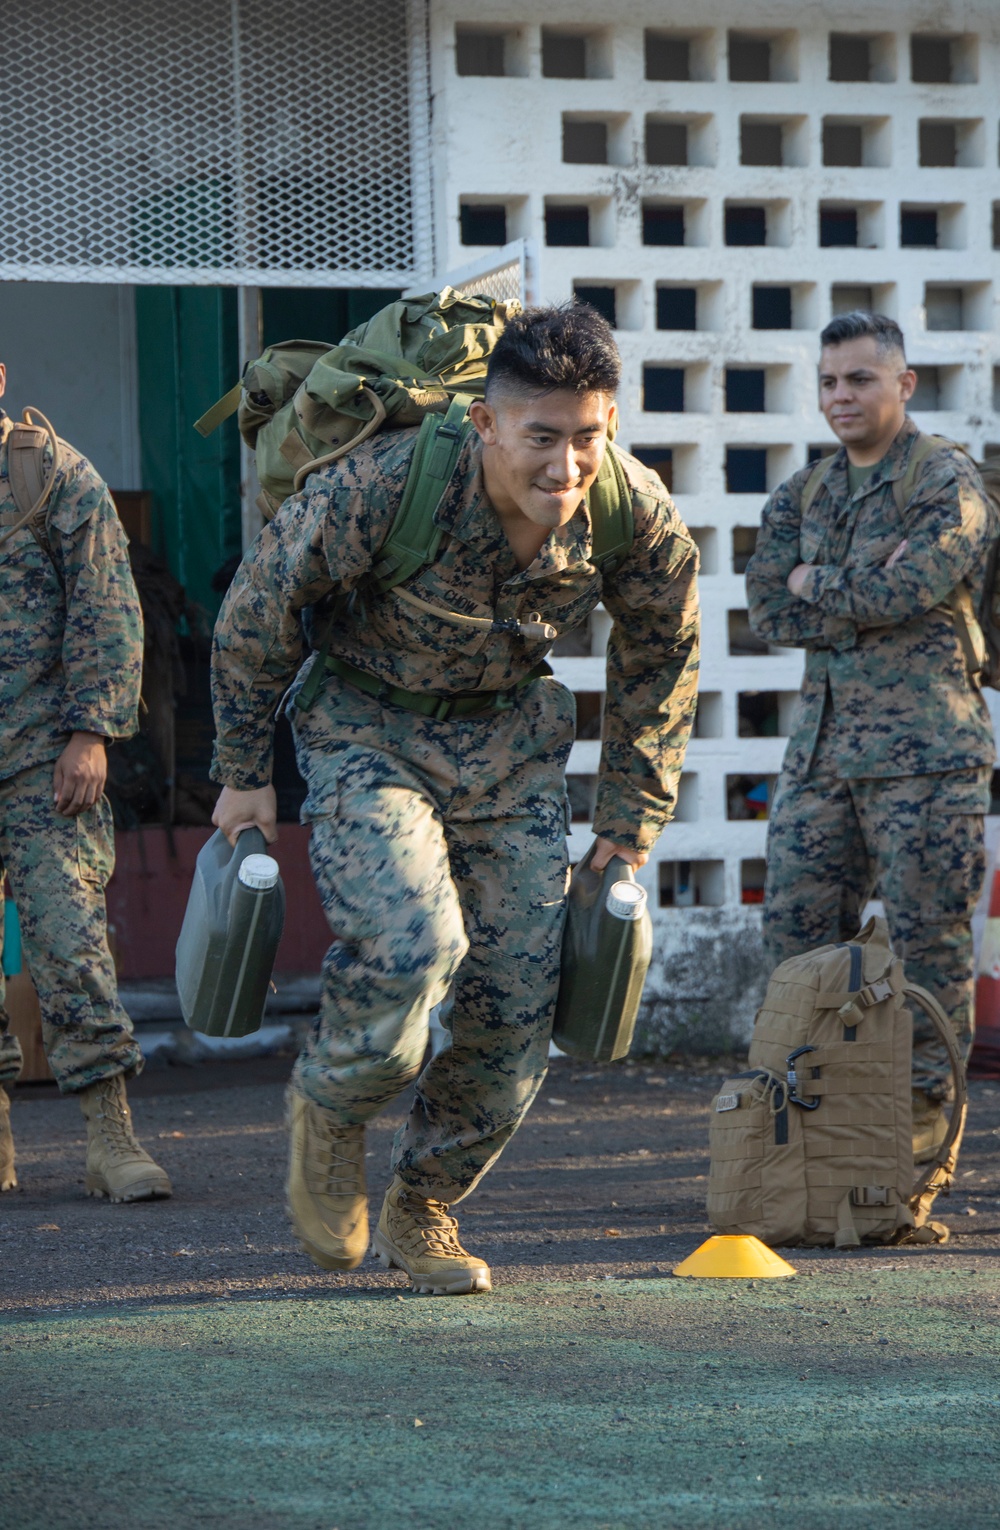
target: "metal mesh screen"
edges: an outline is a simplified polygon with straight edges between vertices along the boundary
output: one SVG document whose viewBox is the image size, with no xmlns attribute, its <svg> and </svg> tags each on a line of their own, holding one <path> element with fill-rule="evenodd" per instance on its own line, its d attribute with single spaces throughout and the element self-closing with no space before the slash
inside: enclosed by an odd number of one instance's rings
<svg viewBox="0 0 1000 1530">
<path fill-rule="evenodd" d="M 31 6 L 7 7 L 0 91 L 4 139 L 0 233 L 0 278 L 265 285 L 404 285 L 413 279 L 410 149 L 409 52 L 406 0 L 367 0 L 363 6 L 332 0 L 168 0 L 36 0 Z"/>
</svg>

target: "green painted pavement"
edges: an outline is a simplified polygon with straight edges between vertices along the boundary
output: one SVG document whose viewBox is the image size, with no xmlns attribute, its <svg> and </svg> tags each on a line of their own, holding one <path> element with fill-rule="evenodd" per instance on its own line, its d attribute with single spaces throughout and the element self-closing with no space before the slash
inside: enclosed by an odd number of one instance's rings
<svg viewBox="0 0 1000 1530">
<path fill-rule="evenodd" d="M 147 1530 L 188 1525 L 354 1530 L 406 1527 L 692 1527 L 732 1530 L 781 1524 L 994 1527 L 1000 1523 L 998 1475 L 1000 1272 L 921 1266 L 920 1256 L 858 1256 L 816 1265 L 814 1274 L 785 1282 L 590 1281 L 522 1284 L 485 1297 L 426 1299 L 383 1291 L 41 1312 L 0 1321 L 0 1377 L 5 1398 L 2 1530 L 134 1526 Z"/>
</svg>

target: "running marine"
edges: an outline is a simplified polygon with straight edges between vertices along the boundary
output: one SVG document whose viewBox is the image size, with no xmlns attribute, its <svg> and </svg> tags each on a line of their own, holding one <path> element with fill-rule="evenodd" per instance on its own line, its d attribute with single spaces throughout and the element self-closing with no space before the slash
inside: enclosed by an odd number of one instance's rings
<svg viewBox="0 0 1000 1530">
<path fill-rule="evenodd" d="M 254 541 L 224 602 L 214 635 L 213 688 L 217 738 L 213 775 L 223 787 L 214 819 L 231 839 L 251 823 L 276 838 L 272 761 L 273 719 L 282 696 L 295 733 L 314 875 L 334 938 L 325 959 L 321 1011 L 289 1085 L 288 1207 L 302 1246 L 324 1268 L 351 1269 L 361 1262 L 369 1243 L 364 1124 L 415 1080 L 415 1101 L 392 1147 L 392 1178 L 374 1234 L 374 1252 L 408 1274 L 415 1289 L 444 1294 L 490 1289 L 489 1266 L 461 1246 L 451 1208 L 471 1192 L 523 1119 L 544 1078 L 557 987 L 567 881 L 565 768 L 574 736 L 574 699 L 543 662 L 553 637 L 580 625 L 602 600 L 613 618 L 596 814 L 597 866 L 617 854 L 640 867 L 672 813 L 695 706 L 698 659 L 697 551 L 659 479 L 611 443 L 621 365 L 610 328 L 591 308 L 531 309 L 508 323 L 490 359 L 485 400 L 471 405 L 472 430 L 435 515 L 443 534 L 437 555 L 399 590 L 379 591 L 371 576 L 406 485 L 416 431 L 385 432 L 309 479 Z M 597 570 L 587 498 L 606 451 L 616 452 L 631 500 L 635 540 L 617 568 Z M 325 611 L 331 632 L 322 684 L 308 711 L 295 704 L 321 654 L 309 653 L 305 625 Z M 450 1043 L 423 1067 L 430 1010 L 450 995 Z"/>
</svg>

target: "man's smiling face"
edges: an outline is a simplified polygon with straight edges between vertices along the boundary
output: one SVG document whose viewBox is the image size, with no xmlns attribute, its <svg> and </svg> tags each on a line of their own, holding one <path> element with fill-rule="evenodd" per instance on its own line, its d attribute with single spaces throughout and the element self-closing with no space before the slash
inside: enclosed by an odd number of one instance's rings
<svg viewBox="0 0 1000 1530">
<path fill-rule="evenodd" d="M 598 392 L 578 393 L 569 389 L 530 391 L 500 389 L 485 403 L 474 403 L 470 414 L 484 444 L 483 467 L 486 491 L 501 517 L 519 514 L 538 526 L 550 529 L 569 523 L 597 476 L 607 445 L 609 428 L 615 421 L 615 402 L 610 395 Z"/>
</svg>

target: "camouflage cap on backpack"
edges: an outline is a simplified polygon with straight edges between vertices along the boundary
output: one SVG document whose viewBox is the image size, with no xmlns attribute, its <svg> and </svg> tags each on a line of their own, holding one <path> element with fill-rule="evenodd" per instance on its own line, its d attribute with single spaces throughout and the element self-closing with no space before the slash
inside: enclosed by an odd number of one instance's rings
<svg viewBox="0 0 1000 1530">
<path fill-rule="evenodd" d="M 482 396 L 488 358 L 508 317 L 520 311 L 520 303 L 500 304 L 488 295 L 463 296 L 447 286 L 440 292 L 402 299 L 384 308 L 333 346 L 317 341 L 292 340 L 269 347 L 262 356 L 246 365 L 242 381 L 195 424 L 206 436 L 236 409 L 242 438 L 255 453 L 257 475 L 263 490 L 259 505 L 266 519 L 272 517 L 286 497 L 301 487 L 309 473 L 334 460 L 381 429 L 418 425 L 427 413 L 444 413 L 455 392 Z"/>
</svg>

